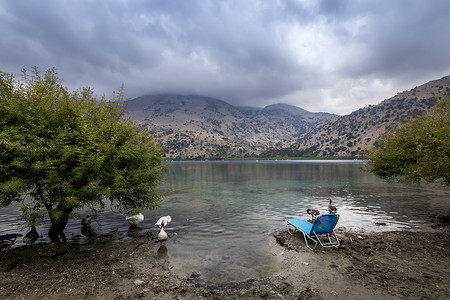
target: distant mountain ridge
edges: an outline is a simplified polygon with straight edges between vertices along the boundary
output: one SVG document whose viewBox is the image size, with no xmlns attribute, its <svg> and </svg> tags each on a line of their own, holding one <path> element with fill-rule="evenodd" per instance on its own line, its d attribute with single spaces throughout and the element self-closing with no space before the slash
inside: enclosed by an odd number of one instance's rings
<svg viewBox="0 0 450 300">
<path fill-rule="evenodd" d="M 411 90 L 398 93 L 394 96 L 376 105 L 370 105 L 353 112 L 349 115 L 341 116 L 335 121 L 322 124 L 299 136 L 297 142 L 291 146 L 292 153 L 296 153 L 296 155 L 308 155 L 321 157 L 338 156 L 359 156 L 369 149 L 373 147 L 378 143 L 380 136 L 396 123 L 430 110 L 434 105 L 437 100 L 444 96 L 450 95 L 450 76 L 446 76 L 440 79 L 431 81 L 422 85 L 416 87 Z"/>
<path fill-rule="evenodd" d="M 328 113 L 314 113 L 295 106 L 284 104 L 275 104 L 260 108 L 234 106 L 224 101 L 203 96 L 166 94 L 142 96 L 131 100 L 127 107 L 127 115 L 138 125 L 148 129 L 166 150 L 166 157 L 172 159 L 212 159 L 258 157 L 298 157 L 302 156 L 321 157 L 341 156 L 346 157 L 360 157 L 368 149 L 377 144 L 380 136 L 393 124 L 412 115 L 417 115 L 429 110 L 438 98 L 450 94 L 450 75 L 440 79 L 431 81 L 408 91 L 402 92 L 378 104 L 362 108 L 348 115 L 340 116 Z"/>
<path fill-rule="evenodd" d="M 280 149 L 292 145 L 299 135 L 306 132 L 321 123 L 337 119 L 337 115 L 325 113 L 313 113 L 297 107 L 284 104 L 278 104 L 270 105 L 264 108 L 236 107 L 221 100 L 202 96 L 190 95 L 161 94 L 144 96 L 131 100 L 127 107 L 128 116 L 138 125 L 147 128 L 164 147 L 168 158 L 181 159 L 225 158 L 257 156 L 270 149 Z"/>
</svg>

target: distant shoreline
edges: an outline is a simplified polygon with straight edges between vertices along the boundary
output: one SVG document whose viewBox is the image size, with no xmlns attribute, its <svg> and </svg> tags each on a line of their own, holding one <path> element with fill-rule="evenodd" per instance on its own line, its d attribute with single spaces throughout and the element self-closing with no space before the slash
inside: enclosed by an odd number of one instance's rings
<svg viewBox="0 0 450 300">
<path fill-rule="evenodd" d="M 248 158 L 215 158 L 193 159 L 180 159 L 164 158 L 165 161 L 356 161 L 365 162 L 366 160 L 358 158 L 342 157 L 294 157 L 286 158 L 266 157 L 264 158 L 250 157 Z"/>
</svg>

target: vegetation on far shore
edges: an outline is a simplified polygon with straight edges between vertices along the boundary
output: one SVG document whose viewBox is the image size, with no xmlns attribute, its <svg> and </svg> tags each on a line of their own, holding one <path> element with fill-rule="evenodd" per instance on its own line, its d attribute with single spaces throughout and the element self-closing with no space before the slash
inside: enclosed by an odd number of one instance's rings
<svg viewBox="0 0 450 300">
<path fill-rule="evenodd" d="M 382 138 L 378 147 L 369 152 L 367 156 L 368 162 L 366 170 L 386 179 L 395 178 L 399 178 L 399 181 L 411 183 L 423 181 L 430 182 L 439 182 L 445 185 L 450 185 L 450 100 L 447 96 L 438 101 L 430 113 L 426 113 L 411 120 L 405 123 L 400 123 L 385 134 Z"/>
<path fill-rule="evenodd" d="M 320 160 L 324 161 L 341 160 L 346 160 L 350 161 L 355 160 L 361 160 L 361 158 L 344 156 L 317 157 L 308 156 L 302 157 L 261 157 L 255 156 L 257 157 L 245 157 L 239 158 L 235 157 L 225 158 L 200 158 L 184 159 L 180 159 L 166 158 L 166 160 L 171 161 L 287 161 L 306 160 L 304 161 L 311 160 Z"/>
</svg>

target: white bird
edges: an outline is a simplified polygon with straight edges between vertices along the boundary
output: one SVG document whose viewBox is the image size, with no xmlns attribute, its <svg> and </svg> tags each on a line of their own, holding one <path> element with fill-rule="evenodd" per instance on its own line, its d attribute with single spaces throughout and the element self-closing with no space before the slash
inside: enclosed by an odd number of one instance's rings
<svg viewBox="0 0 450 300">
<path fill-rule="evenodd" d="M 164 246 L 166 243 L 167 238 L 168 240 L 168 235 L 165 231 L 164 229 L 164 225 L 162 225 L 160 231 L 157 236 L 157 238 L 161 245 L 164 241 Z"/>
<path fill-rule="evenodd" d="M 126 219 L 129 223 L 131 227 L 135 227 L 142 222 L 143 222 L 144 218 L 144 215 L 141 213 L 131 216 L 127 216 Z"/>
<path fill-rule="evenodd" d="M 329 202 L 328 209 L 330 213 L 337 213 L 337 209 L 336 206 L 332 205 L 332 199 L 330 198 L 326 199 L 330 201 Z"/>
<path fill-rule="evenodd" d="M 29 245 L 33 244 L 39 237 L 39 236 L 38 232 L 37 232 L 35 227 L 32 227 L 30 232 L 29 232 L 24 236 L 23 241 L 25 243 Z"/>
<path fill-rule="evenodd" d="M 168 225 L 171 221 L 171 216 L 163 216 L 162 218 L 161 216 L 155 224 L 157 226 L 161 228 Z"/>
</svg>

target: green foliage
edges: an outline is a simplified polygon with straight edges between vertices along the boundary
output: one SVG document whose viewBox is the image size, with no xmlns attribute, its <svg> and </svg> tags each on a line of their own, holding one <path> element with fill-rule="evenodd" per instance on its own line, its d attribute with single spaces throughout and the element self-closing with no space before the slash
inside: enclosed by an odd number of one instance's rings
<svg viewBox="0 0 450 300">
<path fill-rule="evenodd" d="M 16 80 L 12 74 L 0 73 L 0 206 L 6 206 L 15 201 L 23 201 L 22 215 L 30 225 L 35 225 L 43 215 L 42 211 L 48 212 L 52 223 L 63 221 L 75 209 L 85 206 L 104 206 L 107 199 L 115 206 L 128 212 L 155 207 L 159 199 L 155 189 L 160 180 L 163 169 L 162 150 L 148 134 L 123 118 L 124 114 L 123 92 L 121 88 L 108 102 L 104 97 L 97 99 L 90 88 L 84 88 L 78 91 L 70 92 L 64 87 L 55 70 L 50 68 L 43 76 L 37 68 L 33 68 L 31 76 L 24 73 L 21 81 Z"/>
<path fill-rule="evenodd" d="M 424 114 L 394 128 L 391 132 L 384 135 L 378 147 L 369 152 L 368 156 L 369 162 L 366 170 L 384 178 L 389 178 L 400 177 L 400 180 L 406 182 L 418 182 L 422 180 L 429 182 L 441 181 L 446 185 L 450 185 L 450 100 L 446 97 L 436 103 L 432 111 L 428 114 Z"/>
</svg>

